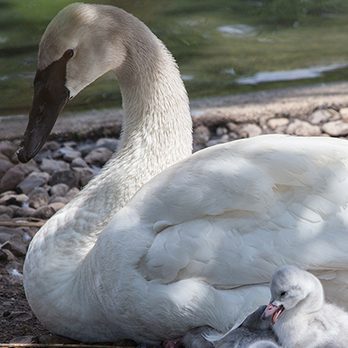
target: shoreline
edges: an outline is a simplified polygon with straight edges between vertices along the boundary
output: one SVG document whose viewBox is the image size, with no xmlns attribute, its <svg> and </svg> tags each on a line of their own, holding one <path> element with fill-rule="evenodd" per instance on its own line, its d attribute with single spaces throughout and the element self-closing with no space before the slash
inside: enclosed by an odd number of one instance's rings
<svg viewBox="0 0 348 348">
<path fill-rule="evenodd" d="M 263 91 L 220 97 L 211 97 L 190 101 L 191 113 L 195 127 L 202 125 L 213 127 L 230 122 L 239 123 L 261 123 L 268 119 L 278 117 L 295 118 L 304 120 L 316 110 L 324 108 L 338 110 L 344 107 L 348 107 L 348 81 L 347 82 L 324 84 Z M 70 139 L 95 138 L 101 136 L 116 136 L 120 133 L 123 114 L 122 109 L 115 108 L 90 110 L 79 112 L 66 111 L 58 119 L 52 133 L 51 139 L 59 138 Z M 28 115 L 12 115 L 10 116 L 0 116 L 0 141 L 21 139 L 24 133 Z"/>
</svg>

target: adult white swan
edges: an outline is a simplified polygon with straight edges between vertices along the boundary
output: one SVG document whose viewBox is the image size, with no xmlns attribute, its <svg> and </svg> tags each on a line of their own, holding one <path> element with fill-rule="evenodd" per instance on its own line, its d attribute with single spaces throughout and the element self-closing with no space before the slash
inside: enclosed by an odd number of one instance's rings
<svg viewBox="0 0 348 348">
<path fill-rule="evenodd" d="M 221 331 L 227 330 L 240 317 L 268 300 L 268 283 L 275 268 L 284 263 L 296 264 L 326 277 L 326 293 L 340 303 L 348 304 L 348 146 L 345 141 L 325 138 L 302 138 L 279 136 L 264 136 L 213 147 L 191 155 L 191 124 L 187 96 L 173 57 L 144 24 L 126 12 L 110 6 L 74 4 L 61 11 L 50 23 L 40 43 L 37 74 L 35 78 L 33 104 L 22 147 L 17 154 L 22 161 L 27 161 L 39 151 L 65 102 L 107 71 L 114 70 L 120 83 L 125 113 L 121 148 L 103 171 L 68 205 L 48 221 L 31 242 L 24 268 L 24 284 L 28 300 L 37 317 L 53 332 L 85 341 L 109 341 L 130 337 L 137 341 L 154 342 L 181 335 L 191 328 L 208 325 Z M 143 187 L 144 182 L 161 173 Z"/>
</svg>

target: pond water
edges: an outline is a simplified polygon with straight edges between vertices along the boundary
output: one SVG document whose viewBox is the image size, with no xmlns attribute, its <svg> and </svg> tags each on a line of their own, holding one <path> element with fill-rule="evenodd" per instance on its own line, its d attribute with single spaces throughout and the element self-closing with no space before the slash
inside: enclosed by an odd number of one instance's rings
<svg viewBox="0 0 348 348">
<path fill-rule="evenodd" d="M 105 0 L 103 1 L 84 1 L 116 5 L 134 14 L 146 23 L 152 30 L 168 47 L 177 59 L 182 75 L 191 98 L 232 94 L 251 91 L 320 82 L 348 80 L 348 0 L 203 0 L 199 1 L 175 0 Z M 42 34 L 50 20 L 60 9 L 74 1 L 64 0 L 49 1 L 45 0 L 0 0 L 0 115 L 29 112 L 32 94 L 32 83 L 35 72 L 38 43 Z M 70 104 L 68 108 L 82 109 L 115 106 L 120 106 L 121 100 L 119 90 L 112 74 L 110 72 L 85 90 Z"/>
</svg>

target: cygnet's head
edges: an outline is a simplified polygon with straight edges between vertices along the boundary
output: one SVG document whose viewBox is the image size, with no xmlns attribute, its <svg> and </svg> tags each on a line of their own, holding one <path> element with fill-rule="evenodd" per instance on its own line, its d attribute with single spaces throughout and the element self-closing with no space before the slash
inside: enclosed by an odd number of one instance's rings
<svg viewBox="0 0 348 348">
<path fill-rule="evenodd" d="M 134 17 L 115 7 L 77 3 L 68 6 L 59 12 L 48 25 L 42 37 L 39 47 L 37 70 L 34 82 L 34 96 L 28 124 L 22 145 L 18 152 L 19 161 L 25 162 L 31 159 L 38 152 L 45 142 L 59 114 L 69 99 L 73 98 L 83 89 L 99 77 L 111 70 L 117 70 L 125 60 L 126 54 L 126 48 L 123 41 L 127 32 L 125 28 L 127 21 Z"/>
<path fill-rule="evenodd" d="M 321 308 L 324 300 L 323 288 L 320 282 L 315 276 L 308 272 L 293 266 L 286 265 L 276 270 L 272 277 L 271 286 L 271 299 L 270 303 L 266 308 L 263 314 L 263 319 L 272 316 L 272 323 L 274 324 L 283 313 L 292 310 L 301 310 L 307 312 L 313 312 Z"/>
</svg>

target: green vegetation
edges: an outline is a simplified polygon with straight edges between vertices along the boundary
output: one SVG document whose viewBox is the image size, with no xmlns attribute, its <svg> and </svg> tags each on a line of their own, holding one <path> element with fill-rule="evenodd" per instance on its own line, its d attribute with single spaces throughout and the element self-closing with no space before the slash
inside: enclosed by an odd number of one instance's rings
<svg viewBox="0 0 348 348">
<path fill-rule="evenodd" d="M 348 80 L 348 68 L 325 73 L 321 78 L 283 82 L 273 82 L 254 85 L 241 85 L 236 83 L 236 79 L 263 71 L 288 70 L 337 63 L 348 63 L 348 0 L 205 0 L 197 1 L 178 0 L 174 1 L 164 0 L 103 0 L 99 1 L 85 1 L 112 4 L 123 8 L 143 20 L 164 42 L 172 52 L 178 61 L 182 74 L 192 78 L 185 81 L 191 98 L 252 91 L 262 89 L 301 85 L 307 83 Z M 32 81 L 35 73 L 37 46 L 41 36 L 51 18 L 62 8 L 73 1 L 67 0 L 48 1 L 44 0 L 1 0 L 0 5 L 0 114 L 27 112 L 30 107 L 32 90 Z M 82 109 L 120 105 L 121 98 L 114 77 L 109 73 L 84 91 L 71 103 L 70 108 Z M 250 26 L 251 32 L 244 35 L 234 35 L 219 31 L 220 27 L 241 24 Z M 234 74 L 228 73 L 233 68 Z"/>
</svg>

